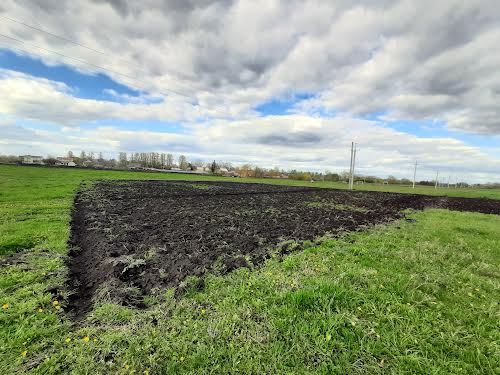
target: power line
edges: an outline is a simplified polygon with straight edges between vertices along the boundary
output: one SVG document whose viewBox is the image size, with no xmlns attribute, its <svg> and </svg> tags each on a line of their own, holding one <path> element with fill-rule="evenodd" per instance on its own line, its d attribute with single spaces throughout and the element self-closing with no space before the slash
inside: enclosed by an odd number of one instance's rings
<svg viewBox="0 0 500 375">
<path fill-rule="evenodd" d="M 21 40 L 14 37 L 8 36 L 1 33 L 0 32 L 0 36 L 8 39 L 13 40 L 24 45 L 30 45 L 35 48 L 67 58 L 93 67 L 102 70 L 127 78 L 134 81 L 142 83 L 146 87 L 147 83 L 129 75 L 95 64 L 83 59 L 74 57 L 43 47 L 36 45 L 32 43 L 27 43 Z M 191 99 L 187 94 L 182 93 L 175 90 L 168 89 L 166 90 L 170 92 Z M 14 47 L 28 53 L 33 53 L 28 50 L 22 48 Z M 135 87 L 145 92 L 146 88 Z M 162 92 L 158 91 L 162 95 L 166 96 L 170 95 Z"/>
<path fill-rule="evenodd" d="M 138 69 L 144 73 L 148 74 L 150 73 L 139 65 L 123 58 L 115 56 L 109 53 L 93 48 L 69 38 L 43 29 L 29 24 L 23 21 L 17 20 L 6 16 L 0 15 L 0 17 L 7 20 L 46 34 L 59 39 L 76 45 L 91 51 L 123 62 L 127 65 Z M 172 75 L 172 74 L 166 73 L 171 77 L 177 81 L 181 81 Z"/>
<path fill-rule="evenodd" d="M 2 18 L 46 34 L 64 41 L 72 43 L 81 47 L 114 59 L 121 60 L 126 64 L 137 68 L 148 75 L 148 72 L 139 65 L 124 59 L 96 49 L 81 43 L 74 40 L 29 24 L 6 16 L 0 15 L 0 18 Z M 90 66 L 122 76 L 140 83 L 147 86 L 145 82 L 120 72 L 95 64 L 83 59 L 70 56 L 30 43 L 33 47 L 71 59 Z M 168 91 L 192 100 L 193 98 L 187 94 L 171 89 L 166 89 Z M 0 36 L 25 44 L 25 42 L 16 38 L 1 34 Z M 216 105 L 210 108 L 220 109 L 225 112 L 227 112 L 227 108 Z M 179 82 L 180 80 L 168 73 L 166 74 Z M 30 54 L 32 53 L 25 49 L 16 48 Z M 139 90 L 148 91 L 147 89 L 136 86 Z M 160 94 L 167 96 L 169 95 L 160 91 L 156 91 Z M 196 106 L 203 106 L 197 102 L 196 98 Z M 204 107 L 209 108 L 206 104 Z"/>
<path fill-rule="evenodd" d="M 102 51 L 98 50 L 95 49 L 80 43 L 68 38 L 62 36 L 37 27 L 33 26 L 22 21 L 16 20 L 6 16 L 0 16 L 0 18 L 2 18 L 10 21 L 24 26 L 47 34 L 57 38 L 74 44 L 84 48 L 100 54 L 106 55 L 106 53 Z"/>
<path fill-rule="evenodd" d="M 8 39 L 13 40 L 19 43 L 43 50 L 47 52 L 51 53 L 70 59 L 77 61 L 83 64 L 89 65 L 102 70 L 110 72 L 142 84 L 142 85 L 147 86 L 147 83 L 136 78 L 99 65 L 97 65 L 81 58 L 77 58 L 52 50 L 36 45 L 32 43 L 27 43 L 19 39 L 9 36 L 0 33 L 0 36 Z M 195 97 L 196 104 L 191 103 L 193 106 L 204 107 L 208 109 L 219 109 L 223 111 L 223 112 L 227 112 L 227 108 L 219 105 L 210 106 L 199 104 Z M 186 98 L 190 100 L 194 100 L 191 96 L 175 90 L 169 89 L 165 89 L 170 92 Z M 10 45 L 6 48 L 11 48 L 19 50 L 29 54 L 33 54 L 33 52 L 27 49 L 18 47 L 10 46 Z M 150 91 L 150 90 L 140 86 L 127 83 L 131 86 L 139 90 L 146 91 Z M 171 95 L 157 90 L 156 92 L 164 96 L 168 96 Z"/>
</svg>

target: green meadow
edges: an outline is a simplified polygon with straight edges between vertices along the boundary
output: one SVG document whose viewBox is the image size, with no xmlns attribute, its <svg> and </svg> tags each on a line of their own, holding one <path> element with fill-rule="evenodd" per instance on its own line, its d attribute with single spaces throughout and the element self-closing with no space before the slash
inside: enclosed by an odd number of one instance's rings
<svg viewBox="0 0 500 375">
<path fill-rule="evenodd" d="M 139 310 L 116 305 L 102 298 L 84 322 L 73 323 L 66 313 L 66 261 L 71 209 L 75 191 L 100 179 L 236 180 L 221 177 L 118 171 L 43 168 L 0 165 L 0 374 L 227 374 L 232 373 L 257 374 L 500 374 L 500 216 L 435 210 L 408 213 L 405 220 L 328 240 L 282 258 L 270 258 L 262 267 L 251 269 L 242 268 L 225 275 L 209 274 L 202 291 L 195 289 L 196 280 L 185 280 L 187 292 L 182 298 L 174 298 L 173 290 L 165 290 L 162 295 L 146 301 L 148 308 Z M 440 188 L 418 186 L 414 189 L 390 185 L 357 185 L 356 189 L 500 199 L 500 190 Z M 344 189 L 346 184 L 262 179 L 237 179 L 238 182 L 259 182 Z"/>
</svg>

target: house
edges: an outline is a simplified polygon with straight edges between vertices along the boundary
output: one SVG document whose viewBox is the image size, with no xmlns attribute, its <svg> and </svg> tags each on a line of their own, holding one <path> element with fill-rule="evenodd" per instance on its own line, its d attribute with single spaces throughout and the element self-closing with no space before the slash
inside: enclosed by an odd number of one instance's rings
<svg viewBox="0 0 500 375">
<path fill-rule="evenodd" d="M 21 156 L 21 160 L 22 164 L 37 165 L 42 165 L 44 164 L 42 156 L 24 155 L 25 156 Z"/>
<path fill-rule="evenodd" d="M 216 174 L 223 176 L 230 177 L 238 177 L 240 176 L 237 172 L 233 171 L 229 171 L 227 168 L 221 168 L 216 171 Z"/>
<path fill-rule="evenodd" d="M 56 166 L 60 166 L 75 167 L 76 165 L 76 164 L 73 160 L 73 158 L 63 157 L 59 157 L 58 159 L 57 157 L 55 164 Z"/>
<path fill-rule="evenodd" d="M 131 162 L 127 164 L 128 169 L 134 170 L 143 169 L 144 169 L 142 165 L 139 163 Z"/>
<path fill-rule="evenodd" d="M 229 172 L 227 168 L 221 168 L 217 171 L 221 174 L 227 174 Z"/>
</svg>

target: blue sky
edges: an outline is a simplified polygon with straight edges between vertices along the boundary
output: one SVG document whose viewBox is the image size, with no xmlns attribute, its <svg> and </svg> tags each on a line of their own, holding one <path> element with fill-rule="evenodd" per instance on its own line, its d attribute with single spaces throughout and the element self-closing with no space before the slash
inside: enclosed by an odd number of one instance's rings
<svg viewBox="0 0 500 375">
<path fill-rule="evenodd" d="M 0 52 L 0 68 L 26 74 L 35 77 L 44 78 L 51 81 L 65 83 L 71 90 L 71 95 L 78 98 L 89 99 L 100 101 L 119 102 L 124 101 L 118 95 L 126 95 L 133 98 L 140 98 L 142 92 L 124 84 L 117 82 L 104 73 L 86 73 L 66 64 L 47 65 L 40 59 L 20 54 L 3 48 Z M 485 136 L 463 132 L 448 130 L 444 121 L 428 120 L 407 120 L 401 119 L 388 121 L 384 119 L 388 111 L 378 111 L 372 113 L 359 116 L 360 118 L 381 123 L 385 127 L 424 138 L 451 138 L 460 140 L 470 145 L 487 148 L 496 148 L 498 144 L 498 137 Z M 113 118 L 85 122 L 85 129 L 94 130 L 104 126 L 110 126 L 117 127 L 124 131 L 148 131 L 160 133 L 169 133 L 184 134 L 188 131 L 181 122 L 158 120 L 140 120 Z M 261 117 L 272 116 L 282 116 L 293 114 L 302 103 L 315 97 L 314 93 L 298 92 L 280 96 L 252 107 Z M 23 124 L 42 130 L 56 133 L 59 125 L 48 122 L 24 120 Z M 325 111 L 316 109 L 316 116 L 320 112 L 323 117 L 335 117 L 337 113 L 331 110 Z M 500 155 L 500 150 L 494 150 L 492 154 Z M 117 95 L 111 95 L 108 90 L 113 90 Z"/>
<path fill-rule="evenodd" d="M 485 12 L 476 4 L 442 1 L 429 18 L 426 1 L 404 5 L 398 0 L 385 3 L 359 1 L 324 5 L 319 13 L 313 1 L 289 2 L 273 6 L 240 0 L 197 5 L 169 3 L 157 9 L 134 2 L 90 2 L 75 0 L 60 8 L 50 6 L 30 7 L 18 2 L 8 2 L 2 9 L 10 19 L 37 25 L 38 31 L 15 21 L 1 22 L 0 32 L 21 42 L 0 37 L 0 124 L 8 138 L 0 139 L 0 153 L 65 153 L 67 148 L 112 154 L 137 151 L 182 152 L 193 158 L 224 160 L 287 168 L 344 170 L 348 164 L 350 141 L 360 143 L 359 168 L 370 174 L 406 176 L 409 164 L 418 159 L 425 177 L 433 176 L 438 168 L 481 181 L 500 179 L 500 78 L 499 74 L 500 55 L 495 47 L 500 37 L 500 10 Z M 73 66 L 75 60 L 63 58 L 62 54 L 88 62 L 85 73 Z M 122 75 L 138 77 L 134 84 Z M 9 45 L 28 51 L 22 55 Z"/>
<path fill-rule="evenodd" d="M 116 96 L 111 94 L 106 90 L 113 90 L 116 94 L 139 98 L 141 94 L 139 90 L 117 82 L 104 73 L 93 73 L 83 72 L 65 64 L 47 65 L 40 59 L 25 55 L 3 48 L 0 52 L 0 68 L 23 73 L 33 76 L 63 83 L 72 90 L 72 95 L 79 98 L 92 99 L 103 101 L 121 102 L 122 100 Z M 429 120 L 401 120 L 388 121 L 383 119 L 387 112 L 382 110 L 368 114 L 359 116 L 361 118 L 382 122 L 388 127 L 422 137 L 452 137 L 477 146 L 493 147 L 498 145 L 498 138 L 494 137 L 471 134 L 466 132 L 452 131 L 447 129 L 443 121 Z M 253 108 L 262 116 L 292 114 L 301 102 L 313 98 L 315 94 L 299 92 L 275 98 L 257 105 Z M 184 132 L 181 122 L 155 121 L 110 119 L 91 122 L 85 126 L 91 129 L 104 125 L 114 124 L 128 130 L 138 129 L 158 131 Z M 40 123 L 41 128 L 53 128 L 53 125 Z M 334 116 L 336 112 L 330 110 L 327 115 Z"/>
<path fill-rule="evenodd" d="M 106 89 L 115 91 L 116 93 L 136 97 L 140 95 L 139 91 L 119 83 L 102 73 L 84 74 L 75 69 L 70 66 L 60 64 L 51 66 L 47 65 L 40 59 L 25 55 L 20 54 L 3 47 L 0 51 L 0 68 L 26 73 L 33 76 L 47 79 L 63 83 L 74 90 L 73 95 L 81 98 L 116 101 L 116 98 L 104 92 Z"/>
</svg>

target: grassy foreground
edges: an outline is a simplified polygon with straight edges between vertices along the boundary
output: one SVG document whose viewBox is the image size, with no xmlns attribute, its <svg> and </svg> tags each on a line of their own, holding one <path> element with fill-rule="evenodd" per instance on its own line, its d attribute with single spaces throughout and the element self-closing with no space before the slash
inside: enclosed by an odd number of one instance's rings
<svg viewBox="0 0 500 375">
<path fill-rule="evenodd" d="M 65 316 L 64 285 L 66 274 L 64 263 L 70 209 L 74 191 L 81 181 L 99 178 L 168 178 L 186 179 L 192 176 L 0 166 L 0 249 L 5 255 L 1 257 L 0 284 L 0 372 L 6 374 L 26 372 L 44 374 L 73 373 L 77 374 L 122 373 L 128 374 L 187 373 L 349 373 L 494 374 L 500 371 L 500 336 L 498 328 L 500 292 L 500 216 L 432 210 L 410 214 L 415 221 L 403 221 L 326 242 L 282 259 L 272 259 L 257 270 L 240 269 L 226 276 L 208 275 L 204 291 L 191 290 L 180 300 L 173 299 L 171 290 L 150 301 L 148 310 L 136 310 L 110 304 L 103 298 L 83 327 L 73 327 Z"/>
</svg>

